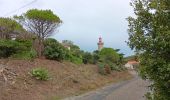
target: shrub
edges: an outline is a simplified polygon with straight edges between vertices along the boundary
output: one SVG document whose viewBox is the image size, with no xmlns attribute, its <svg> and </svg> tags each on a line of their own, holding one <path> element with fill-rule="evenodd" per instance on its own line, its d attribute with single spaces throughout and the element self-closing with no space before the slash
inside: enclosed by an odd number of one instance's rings
<svg viewBox="0 0 170 100">
<path fill-rule="evenodd" d="M 70 56 L 68 60 L 73 63 L 78 64 L 82 64 L 83 62 L 81 58 L 71 55 Z"/>
<path fill-rule="evenodd" d="M 31 41 L 27 40 L 29 41 L 22 41 L 8 40 L 0 40 L 0 58 L 3 58 L 1 57 L 6 58 L 16 54 L 23 55 L 24 57 L 23 52 L 29 52 L 30 51 L 31 53 L 31 49 L 32 45 Z"/>
<path fill-rule="evenodd" d="M 45 47 L 49 46 L 53 44 L 58 44 L 59 46 L 59 42 L 56 40 L 52 38 L 49 38 L 44 41 L 44 45 Z"/>
<path fill-rule="evenodd" d="M 99 57 L 100 59 L 99 55 L 99 51 L 97 50 L 95 51 L 94 51 L 92 55 L 93 57 L 93 64 L 97 64 L 98 61 L 99 63 Z"/>
<path fill-rule="evenodd" d="M 104 68 L 105 64 L 103 63 L 98 63 L 98 72 L 102 75 L 106 75 L 105 69 Z"/>
<path fill-rule="evenodd" d="M 83 55 L 83 63 L 86 64 L 90 63 L 91 65 L 93 62 L 93 57 L 91 53 L 87 52 L 86 51 Z"/>
<path fill-rule="evenodd" d="M 61 46 L 55 44 L 45 47 L 44 54 L 47 59 L 56 60 L 61 61 L 65 59 L 67 52 L 65 48 Z"/>
<path fill-rule="evenodd" d="M 104 63 L 98 63 L 98 72 L 103 75 L 111 74 L 111 69 L 109 65 Z"/>
<path fill-rule="evenodd" d="M 1 57 L 5 58 L 9 57 L 13 54 L 19 51 L 19 45 L 21 45 L 17 42 L 13 40 L 0 40 L 0 58 L 3 58 Z"/>
<path fill-rule="evenodd" d="M 48 59 L 60 61 L 67 59 L 69 51 L 56 40 L 54 39 L 48 38 L 50 39 L 46 39 L 44 42 L 45 47 L 44 52 L 44 56 Z"/>
<path fill-rule="evenodd" d="M 11 56 L 14 58 L 28 60 L 32 60 L 37 57 L 37 52 L 33 49 L 29 50 L 31 51 L 22 51 L 17 53 Z"/>
<path fill-rule="evenodd" d="M 119 55 L 114 49 L 110 48 L 104 48 L 99 52 L 100 60 L 104 62 L 108 62 L 108 61 L 113 63 L 117 63 L 120 58 Z"/>
<path fill-rule="evenodd" d="M 34 68 L 33 70 L 32 68 L 31 74 L 32 76 L 39 80 L 48 80 L 49 78 L 49 74 L 47 69 L 41 68 Z"/>
</svg>

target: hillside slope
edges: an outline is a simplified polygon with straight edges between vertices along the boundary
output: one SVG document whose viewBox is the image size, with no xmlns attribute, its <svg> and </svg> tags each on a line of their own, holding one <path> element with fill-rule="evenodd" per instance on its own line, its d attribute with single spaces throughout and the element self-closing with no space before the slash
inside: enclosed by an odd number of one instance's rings
<svg viewBox="0 0 170 100">
<path fill-rule="evenodd" d="M 12 77 L 7 74 L 9 73 L 6 73 L 6 77 L 9 77 L 7 81 L 5 83 L 4 81 L 4 77 L 0 73 L 0 100 L 58 100 L 58 98 L 64 98 L 68 96 L 77 95 L 103 86 L 107 84 L 131 78 L 131 76 L 127 71 L 121 72 L 112 72 L 112 74 L 105 76 L 98 74 L 97 67 L 98 66 L 92 65 L 76 65 L 72 63 L 68 62 L 64 62 L 62 63 L 55 61 L 48 60 L 42 59 L 36 59 L 33 61 L 19 60 L 15 60 L 1 59 L 0 62 L 0 67 L 5 66 L 9 70 L 17 75 L 16 77 Z M 41 81 L 37 80 L 32 77 L 31 76 L 29 72 L 36 67 L 42 67 L 48 69 L 48 70 L 50 74 L 50 79 L 47 81 Z"/>
</svg>

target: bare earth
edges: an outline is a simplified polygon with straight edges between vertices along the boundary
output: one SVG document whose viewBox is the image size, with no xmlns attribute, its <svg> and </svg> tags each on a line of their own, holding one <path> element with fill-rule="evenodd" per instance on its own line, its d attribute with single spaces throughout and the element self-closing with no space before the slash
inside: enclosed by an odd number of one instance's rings
<svg viewBox="0 0 170 100">
<path fill-rule="evenodd" d="M 95 65 L 78 65 L 68 62 L 59 62 L 51 60 L 41 59 L 36 59 L 33 61 L 24 60 L 10 59 L 0 59 L 0 100 L 60 100 L 60 99 L 72 96 L 83 94 L 89 91 L 91 91 L 104 86 L 109 85 L 107 84 L 117 83 L 121 81 L 128 80 L 132 78 L 132 76 L 128 71 L 116 72 L 112 72 L 111 74 L 107 75 L 102 75 L 98 73 L 98 67 Z M 29 74 L 33 68 L 37 68 L 38 67 L 42 67 L 48 70 L 49 72 L 50 79 L 47 81 L 43 81 L 37 80 Z M 1 70 L 1 69 L 7 67 L 6 71 Z"/>
<path fill-rule="evenodd" d="M 132 74 L 135 76 L 132 80 L 126 81 L 120 83 L 109 85 L 111 86 L 103 87 L 102 89 L 98 89 L 98 90 L 87 93 L 83 95 L 74 97 L 67 98 L 64 100 L 145 100 L 144 95 L 148 90 L 148 88 L 149 82 L 143 80 L 139 77 L 137 75 L 134 71 L 131 71 L 131 75 Z"/>
</svg>

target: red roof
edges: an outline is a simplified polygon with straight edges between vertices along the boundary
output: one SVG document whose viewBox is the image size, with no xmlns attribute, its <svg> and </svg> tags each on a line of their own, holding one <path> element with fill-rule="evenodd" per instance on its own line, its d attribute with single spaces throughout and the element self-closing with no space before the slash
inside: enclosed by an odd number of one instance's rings
<svg viewBox="0 0 170 100">
<path fill-rule="evenodd" d="M 138 62 L 134 60 L 135 61 L 129 61 L 126 63 L 131 64 L 139 64 L 139 62 Z"/>
</svg>

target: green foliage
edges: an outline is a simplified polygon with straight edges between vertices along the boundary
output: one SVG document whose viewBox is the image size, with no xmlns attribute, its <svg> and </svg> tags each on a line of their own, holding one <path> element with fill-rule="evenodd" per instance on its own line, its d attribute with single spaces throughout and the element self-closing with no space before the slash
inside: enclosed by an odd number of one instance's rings
<svg viewBox="0 0 170 100">
<path fill-rule="evenodd" d="M 99 51 L 97 50 L 95 51 L 94 51 L 92 55 L 93 57 L 93 64 L 97 64 L 98 63 L 100 58 L 99 53 Z"/>
<path fill-rule="evenodd" d="M 98 72 L 102 75 L 106 75 L 105 68 L 105 64 L 103 63 L 98 63 Z"/>
<path fill-rule="evenodd" d="M 32 42 L 30 41 L 24 41 L 8 40 L 0 40 L 0 58 L 5 58 L 10 57 L 22 59 L 27 59 L 31 60 L 36 57 L 36 53 L 35 50 L 32 49 Z"/>
<path fill-rule="evenodd" d="M 19 46 L 19 43 L 15 41 L 11 40 L 0 40 L 0 59 L 1 57 L 6 58 L 19 51 L 19 47 L 18 49 Z"/>
<path fill-rule="evenodd" d="M 73 63 L 78 64 L 82 64 L 83 63 L 82 59 L 72 55 L 70 55 L 68 60 L 72 62 Z"/>
<path fill-rule="evenodd" d="M 109 70 L 121 71 L 125 69 L 123 68 L 122 63 L 122 57 L 121 59 L 122 55 L 116 52 L 120 51 L 118 50 L 120 49 L 115 50 L 111 48 L 103 48 L 100 52 L 96 52 L 97 60 L 99 62 L 104 64 L 106 68 L 104 68 L 108 70 L 105 72 L 109 72 Z"/>
<path fill-rule="evenodd" d="M 83 53 L 77 45 L 71 45 L 70 48 L 70 52 L 71 52 L 73 56 L 75 56 L 79 58 L 82 58 Z"/>
<path fill-rule="evenodd" d="M 153 81 L 152 90 L 153 94 L 150 99 L 151 100 L 170 100 L 170 48 L 170 19 L 170 4 L 169 0 L 134 0 L 131 4 L 134 8 L 134 12 L 136 16 L 135 18 L 131 17 L 128 18 L 129 26 L 129 38 L 128 45 L 133 49 L 134 49 L 139 52 L 139 58 L 141 67 L 140 68 L 140 73 L 143 78 L 152 80 Z"/>
<path fill-rule="evenodd" d="M 35 50 L 33 49 L 29 50 L 31 51 L 22 51 L 17 53 L 11 56 L 14 58 L 28 60 L 32 60 L 37 57 L 37 54 Z"/>
<path fill-rule="evenodd" d="M 107 63 L 109 67 L 110 65 L 111 70 L 118 71 L 120 71 L 125 70 L 124 66 L 120 64 L 117 64 L 109 62 Z"/>
<path fill-rule="evenodd" d="M 25 14 L 23 14 L 20 16 L 14 16 L 14 19 L 18 21 L 22 25 L 30 32 L 34 34 L 36 37 L 37 35 L 37 39 L 39 43 L 40 44 L 36 47 L 39 49 L 36 49 L 38 53 L 38 55 L 39 57 L 43 55 L 43 53 L 42 55 L 44 49 L 43 42 L 44 39 L 47 38 L 52 35 L 56 28 L 57 29 L 59 27 L 62 22 L 58 16 L 54 14 L 51 10 L 46 10 L 30 9 L 32 10 L 28 10 Z M 53 58 L 51 57 L 50 57 L 48 58 Z M 49 49 L 48 51 L 50 51 Z"/>
<path fill-rule="evenodd" d="M 0 30 L 1 36 L 0 34 L 0 39 L 11 39 L 11 36 L 19 34 L 19 33 L 24 31 L 23 27 L 18 23 L 16 21 L 9 18 L 2 18 L 1 16 L 0 21 Z"/>
<path fill-rule="evenodd" d="M 44 54 L 47 59 L 57 60 L 60 61 L 67 60 L 72 62 L 76 64 L 82 64 L 82 60 L 81 56 L 76 56 L 72 50 L 68 51 L 70 50 L 66 50 L 68 49 L 66 48 L 56 40 L 54 39 L 49 38 L 45 40 L 44 43 L 45 47 Z"/>
<path fill-rule="evenodd" d="M 98 72 L 102 75 L 112 74 L 111 73 L 111 66 L 110 68 L 109 64 L 99 62 L 98 65 Z"/>
<path fill-rule="evenodd" d="M 66 58 L 68 54 L 68 50 L 65 48 L 58 42 L 52 39 L 48 39 L 45 41 L 45 45 L 44 54 L 47 59 L 58 60 L 56 61 L 61 61 L 65 59 L 66 59 Z"/>
<path fill-rule="evenodd" d="M 71 41 L 69 40 L 63 40 L 62 43 L 62 45 L 67 46 L 71 47 L 70 48 L 70 49 L 67 56 L 67 60 L 68 60 L 76 64 L 81 64 L 84 62 L 82 60 L 83 56 L 82 58 L 83 54 L 83 51 L 79 50 L 81 49 Z"/>
<path fill-rule="evenodd" d="M 120 59 L 119 55 L 114 49 L 110 48 L 103 48 L 100 52 L 99 54 L 101 62 L 102 61 L 103 62 L 107 62 L 118 63 L 119 59 Z"/>
<path fill-rule="evenodd" d="M 51 10 L 44 10 L 32 9 L 30 10 L 29 10 L 24 14 L 20 16 L 14 16 L 14 19 L 21 23 L 21 24 L 27 28 L 27 30 L 28 30 L 38 36 L 39 39 L 43 39 L 49 37 L 54 31 L 62 22 L 58 16 L 54 14 Z"/>
<path fill-rule="evenodd" d="M 61 45 L 56 39 L 50 38 L 48 38 L 44 40 L 44 45 L 45 47 L 48 46 L 55 44 L 57 45 Z"/>
<path fill-rule="evenodd" d="M 78 58 L 82 59 L 82 54 L 84 53 L 80 50 L 79 46 L 75 45 L 72 41 L 68 40 L 63 40 L 62 43 L 63 45 L 71 47 L 70 48 L 70 53 L 74 56 Z"/>
<path fill-rule="evenodd" d="M 45 81 L 49 79 L 49 73 L 47 69 L 41 68 L 34 68 L 33 70 L 32 68 L 31 74 L 32 76 L 39 80 L 44 80 Z"/>
<path fill-rule="evenodd" d="M 28 19 L 33 19 L 31 20 L 37 19 L 43 21 L 51 22 L 55 22 L 60 23 L 61 21 L 59 17 L 54 14 L 51 10 L 45 10 L 31 9 L 32 10 L 28 10 L 25 15 Z"/>
<path fill-rule="evenodd" d="M 83 55 L 83 63 L 86 64 L 90 63 L 90 65 L 93 61 L 93 57 L 91 53 L 87 52 L 86 51 Z"/>
</svg>

